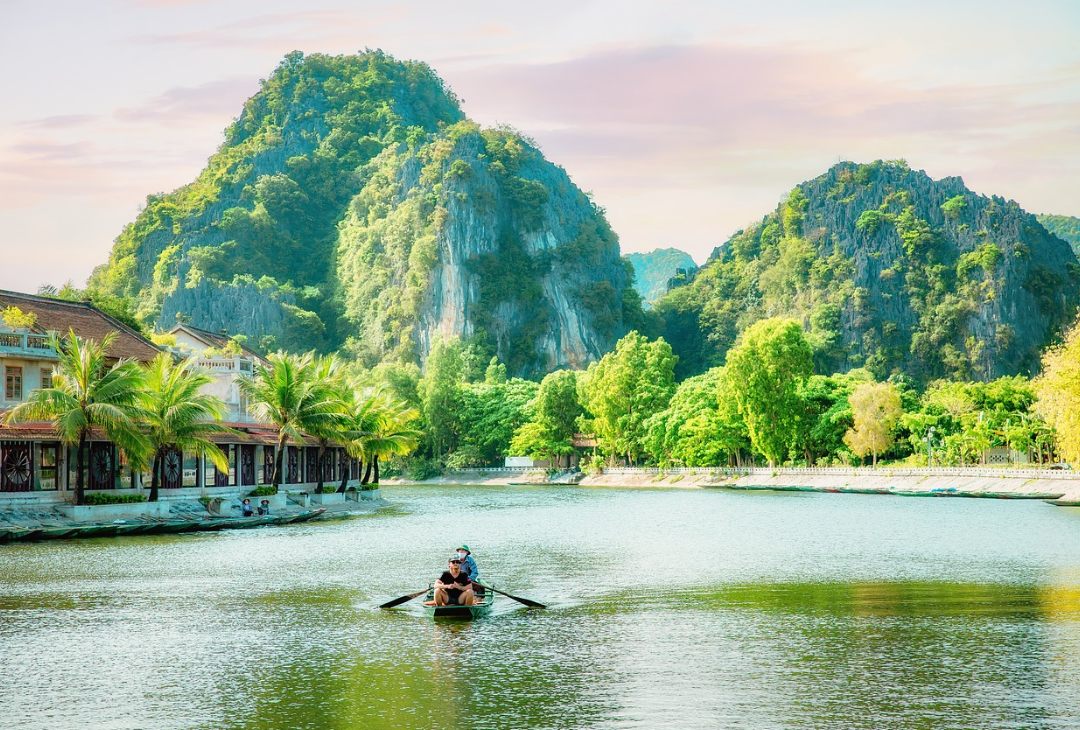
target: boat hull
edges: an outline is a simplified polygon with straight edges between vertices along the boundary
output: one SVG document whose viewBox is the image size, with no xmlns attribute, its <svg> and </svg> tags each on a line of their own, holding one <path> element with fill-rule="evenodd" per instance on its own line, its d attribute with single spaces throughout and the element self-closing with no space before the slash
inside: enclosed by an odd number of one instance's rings
<svg viewBox="0 0 1080 730">
<path fill-rule="evenodd" d="M 482 602 L 472 606 L 451 605 L 445 606 L 425 605 L 425 610 L 427 614 L 436 619 L 470 620 L 488 615 L 491 610 L 495 596 L 494 591 L 488 591 L 484 594 Z M 429 587 L 426 602 L 432 601 L 434 594 L 433 587 Z"/>
</svg>

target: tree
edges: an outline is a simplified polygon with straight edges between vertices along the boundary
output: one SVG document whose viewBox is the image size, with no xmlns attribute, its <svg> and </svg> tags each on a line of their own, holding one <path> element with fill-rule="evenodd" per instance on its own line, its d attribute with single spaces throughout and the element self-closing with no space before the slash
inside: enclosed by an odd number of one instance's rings
<svg viewBox="0 0 1080 730">
<path fill-rule="evenodd" d="M 844 441 L 856 456 L 864 457 L 868 453 L 872 455 L 872 465 L 876 466 L 877 456 L 891 446 L 893 442 L 894 430 L 903 412 L 899 390 L 891 383 L 881 383 L 871 382 L 858 385 L 849 398 L 853 416 L 853 427 L 845 433 Z"/>
<path fill-rule="evenodd" d="M 6 417 L 6 423 L 36 420 L 51 420 L 60 440 L 66 445 L 78 445 L 76 475 L 76 505 L 85 504 L 85 455 L 89 439 L 94 429 L 100 429 L 105 437 L 119 448 L 133 466 L 141 468 L 150 449 L 149 442 L 140 430 L 138 420 L 140 413 L 139 400 L 144 376 L 138 365 L 132 361 L 122 360 L 109 364 L 107 353 L 116 336 L 111 332 L 99 342 L 81 339 L 70 330 L 66 338 L 51 337 L 51 347 L 59 354 L 51 386 L 33 391 L 25 402 L 15 407 Z"/>
<path fill-rule="evenodd" d="M 140 399 L 142 410 L 140 414 L 153 452 L 150 502 L 157 501 L 159 486 L 163 480 L 167 454 L 172 450 L 194 453 L 198 457 L 211 460 L 219 470 L 226 471 L 229 466 L 227 457 L 211 439 L 215 435 L 234 434 L 233 430 L 218 423 L 224 412 L 224 403 L 215 396 L 200 393 L 201 389 L 213 381 L 207 373 L 194 369 L 191 359 L 177 363 L 169 354 L 161 353 L 145 370 Z"/>
<path fill-rule="evenodd" d="M 303 428 L 306 433 L 314 437 L 318 443 L 316 464 L 317 478 L 315 493 L 322 493 L 325 480 L 325 457 L 326 449 L 332 440 L 344 438 L 351 424 L 346 411 L 346 391 L 348 387 L 344 380 L 341 363 L 334 355 L 313 358 L 309 375 L 310 385 L 309 399 L 313 402 L 320 402 L 324 406 L 309 413 Z"/>
<path fill-rule="evenodd" d="M 460 341 L 456 339 L 436 340 L 425 363 L 425 372 L 419 386 L 422 410 L 427 429 L 429 446 L 434 457 L 442 457 L 455 449 L 458 443 L 460 428 L 459 414 L 461 401 L 461 386 L 465 382 L 463 353 Z"/>
<path fill-rule="evenodd" d="M 744 419 L 752 446 L 766 457 L 771 467 L 783 461 L 798 435 L 801 406 L 800 391 L 805 381 L 812 373 L 812 350 L 799 324 L 793 320 L 774 318 L 759 321 L 745 331 L 727 355 L 726 362 L 727 375 L 735 386 L 735 397 L 739 413 Z"/>
<path fill-rule="evenodd" d="M 372 467 L 372 482 L 378 484 L 380 480 L 379 465 L 380 458 L 392 456 L 405 456 L 412 452 L 417 446 L 424 433 L 414 426 L 419 417 L 419 412 L 403 403 L 395 403 L 383 400 L 377 407 L 381 416 L 375 419 L 375 428 L 363 440 L 362 449 L 369 457 L 369 462 Z M 368 483 L 368 475 L 365 471 L 364 483 Z"/>
<path fill-rule="evenodd" d="M 454 453 L 469 458 L 457 459 L 464 466 L 473 466 L 492 463 L 508 453 L 512 437 L 517 429 L 533 417 L 533 402 L 537 394 L 538 386 L 535 382 L 517 378 L 500 383 L 471 383 L 462 385 L 459 392 L 460 402 L 459 420 L 460 442 Z"/>
<path fill-rule="evenodd" d="M 1036 410 L 1056 432 L 1058 449 L 1061 458 L 1074 464 L 1080 463 L 1080 321 L 1068 332 L 1062 344 L 1047 351 L 1042 358 L 1042 374 L 1034 381 L 1038 398 Z"/>
<path fill-rule="evenodd" d="M 613 351 L 591 365 L 578 383 L 579 400 L 592 417 L 590 422 L 604 451 L 610 455 L 625 455 L 628 463 L 633 464 L 638 454 L 645 451 L 646 420 L 666 407 L 675 389 L 674 369 L 677 358 L 663 339 L 651 341 L 634 330 L 620 340 Z"/>
<path fill-rule="evenodd" d="M 577 376 L 574 371 L 560 370 L 548 374 L 541 382 L 532 405 L 533 411 L 532 419 L 518 428 L 511 442 L 509 452 L 555 463 L 558 457 L 573 454 L 573 437 L 577 427 L 577 422 L 583 411 L 577 395 Z"/>
<path fill-rule="evenodd" d="M 241 377 L 238 382 L 241 393 L 246 396 L 257 416 L 278 427 L 278 434 L 273 486 L 277 487 L 281 485 L 284 450 L 288 441 L 303 442 L 305 432 L 318 433 L 332 424 L 336 427 L 343 423 L 341 395 L 316 378 L 314 354 L 294 355 L 278 352 L 268 356 L 266 364 L 257 365 L 252 375 Z"/>
</svg>

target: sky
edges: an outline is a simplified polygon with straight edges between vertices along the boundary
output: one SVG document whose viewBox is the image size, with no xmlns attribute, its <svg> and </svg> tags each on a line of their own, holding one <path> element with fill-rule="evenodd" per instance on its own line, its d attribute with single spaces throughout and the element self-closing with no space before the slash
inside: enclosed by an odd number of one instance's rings
<svg viewBox="0 0 1080 730">
<path fill-rule="evenodd" d="M 625 252 L 677 246 L 703 262 L 714 246 L 771 210 L 793 185 L 819 175 L 838 160 L 904 159 L 936 178 L 958 175 L 976 192 L 1013 198 L 1029 211 L 1080 215 L 1080 1 L 1048 2 L 894 2 L 635 2 L 628 0 L 517 2 L 285 2 L 274 0 L 0 0 L 0 257 L 0 288 L 33 291 L 43 284 L 82 283 L 106 259 L 114 238 L 138 213 L 148 194 L 172 190 L 194 179 L 247 99 L 288 51 L 350 53 L 370 47 L 429 63 L 462 99 L 466 114 L 483 125 L 508 124 L 527 134 L 605 209 Z"/>
</svg>

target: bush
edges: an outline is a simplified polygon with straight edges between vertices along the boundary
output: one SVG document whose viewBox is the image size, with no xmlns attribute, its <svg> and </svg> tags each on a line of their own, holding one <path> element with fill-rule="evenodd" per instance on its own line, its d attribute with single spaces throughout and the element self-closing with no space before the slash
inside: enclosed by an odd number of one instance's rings
<svg viewBox="0 0 1080 730">
<path fill-rule="evenodd" d="M 278 489 L 271 485 L 267 485 L 263 486 L 260 486 L 252 490 L 248 495 L 250 497 L 258 497 L 275 495 L 278 493 Z"/>
<path fill-rule="evenodd" d="M 408 466 L 407 472 L 410 480 L 421 481 L 433 478 L 441 475 L 442 470 L 437 461 L 430 459 L 417 458 L 411 461 Z"/>
<path fill-rule="evenodd" d="M 85 495 L 85 504 L 95 506 L 116 504 L 141 503 L 146 501 L 146 495 L 138 493 L 114 493 L 94 492 Z"/>
</svg>

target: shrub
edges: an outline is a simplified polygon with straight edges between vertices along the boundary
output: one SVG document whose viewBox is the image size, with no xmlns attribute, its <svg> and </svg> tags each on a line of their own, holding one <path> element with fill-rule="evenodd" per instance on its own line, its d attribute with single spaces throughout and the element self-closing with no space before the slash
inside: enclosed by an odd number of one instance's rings
<svg viewBox="0 0 1080 730">
<path fill-rule="evenodd" d="M 248 495 L 250 497 L 258 497 L 276 495 L 278 492 L 277 488 L 271 485 L 266 485 L 264 486 L 260 486 L 252 490 Z"/>
<path fill-rule="evenodd" d="M 142 503 L 146 501 L 146 495 L 138 493 L 117 493 L 95 492 L 85 494 L 85 504 L 95 506 L 115 504 Z"/>
<path fill-rule="evenodd" d="M 436 460 L 432 459 L 427 459 L 419 458 L 411 461 L 408 466 L 407 472 L 410 479 L 417 481 L 421 481 L 433 478 L 441 475 L 442 469 Z"/>
</svg>

